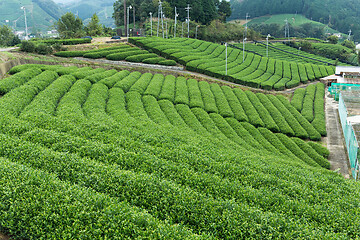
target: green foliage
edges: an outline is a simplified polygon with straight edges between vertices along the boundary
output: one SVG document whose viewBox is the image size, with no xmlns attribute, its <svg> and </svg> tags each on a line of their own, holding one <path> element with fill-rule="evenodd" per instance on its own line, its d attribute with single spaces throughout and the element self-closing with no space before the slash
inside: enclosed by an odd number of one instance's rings
<svg viewBox="0 0 360 240">
<path fill-rule="evenodd" d="M 290 0 L 277 0 L 269 2 L 261 0 L 246 0 L 244 1 L 230 0 L 233 12 L 231 19 L 244 19 L 246 13 L 253 13 L 249 15 L 253 18 L 275 14 L 288 14 L 295 17 L 300 14 L 304 15 L 308 18 L 318 22 L 323 23 L 337 30 L 337 32 L 347 33 L 350 25 L 355 26 L 351 28 L 354 34 L 354 38 L 357 42 L 360 36 L 359 27 L 359 20 L 356 18 L 359 14 L 359 10 L 354 2 L 350 0 L 337 0 L 330 3 L 318 0 L 307 0 L 295 2 Z M 288 17 L 290 24 L 297 24 L 297 20 L 293 23 L 292 18 Z M 284 17 L 280 20 L 284 21 Z"/>
<path fill-rule="evenodd" d="M 94 13 L 91 18 L 90 22 L 87 25 L 85 31 L 86 29 L 86 35 L 91 36 L 98 36 L 103 34 L 103 27 L 100 23 L 99 25 L 99 18 L 96 13 Z"/>
<path fill-rule="evenodd" d="M 4 46 L 6 47 L 10 46 L 14 46 L 20 43 L 20 41 L 18 37 L 16 36 L 15 35 L 9 27 L 5 25 L 1 25 L 0 28 L 0 46 Z"/>
<path fill-rule="evenodd" d="M 27 69 L 23 69 L 25 70 L 19 72 L 12 76 L 0 81 L 0 95 L 3 95 L 16 88 L 24 84 L 32 78 L 41 73 L 41 70 L 37 68 L 31 68 Z"/>
<path fill-rule="evenodd" d="M 309 86 L 306 89 L 305 95 L 303 100 L 303 104 L 302 108 L 301 113 L 309 122 L 312 122 L 314 118 L 314 112 L 313 110 L 314 106 L 314 102 L 316 87 L 317 86 L 313 84 Z"/>
<path fill-rule="evenodd" d="M 275 97 L 294 117 L 293 110 L 297 112 L 286 98 L 259 93 L 254 95 L 244 91 L 168 75 L 145 73 L 109 70 L 60 68 L 61 78 L 54 70 L 59 66 L 31 65 L 24 67 L 17 67 L 13 72 L 26 74 L 31 70 L 43 72 L 5 94 L 0 100 L 0 180 L 0 214 L 2 230 L 15 238 L 84 238 L 135 239 L 139 238 L 162 239 L 259 239 L 276 238 L 293 239 L 303 235 L 309 238 L 356 238 L 357 220 L 360 214 L 352 205 L 358 203 L 358 185 L 320 166 L 327 167 L 326 161 L 319 152 L 324 151 L 323 147 L 281 134 L 275 134 L 266 128 L 257 128 L 251 123 L 205 111 L 206 101 L 225 112 L 238 110 L 259 115 L 254 104 L 262 104 L 276 124 L 281 122 L 274 117 L 285 112 L 284 108 L 275 107 L 271 100 Z M 189 100 L 199 94 L 205 108 L 189 108 Z M 40 221 L 27 221 L 36 218 Z M 295 117 L 290 121 L 299 121 Z"/>
<path fill-rule="evenodd" d="M 78 17 L 74 17 L 76 16 L 72 13 L 68 12 L 62 16 L 61 17 L 55 24 L 57 30 L 61 38 L 66 38 L 64 39 L 73 38 L 78 38 L 82 36 L 83 36 L 83 25 L 82 20 Z"/>
<path fill-rule="evenodd" d="M 214 1 L 210 0 L 195 0 L 190 3 L 191 11 L 191 19 L 199 23 L 206 24 L 212 21 L 212 20 L 220 18 L 222 20 L 231 15 L 231 9 L 229 3 L 222 3 L 218 0 Z M 135 19 L 138 23 L 140 21 L 144 22 L 149 16 L 149 12 L 154 13 L 154 18 L 158 8 L 158 2 L 151 0 L 128 0 L 126 3 L 127 7 L 131 5 L 136 10 Z M 174 8 L 177 7 L 177 9 L 185 9 L 189 3 L 185 1 L 173 1 L 170 0 L 162 2 L 163 9 L 165 16 L 174 19 Z M 114 8 L 113 18 L 115 19 L 115 24 L 118 26 L 124 26 L 124 5 L 123 1 L 119 0 L 113 4 Z M 185 19 L 187 16 L 186 11 L 178 11 L 178 19 Z M 133 10 L 130 10 L 130 19 L 133 20 Z"/>
<path fill-rule="evenodd" d="M 160 60 L 158 64 L 166 66 L 176 66 L 177 65 L 176 61 L 172 60 Z"/>
<path fill-rule="evenodd" d="M 36 44 L 30 41 L 22 41 L 21 43 L 20 50 L 25 52 L 29 52 L 31 53 L 35 52 L 36 45 L 34 45 Z"/>
<path fill-rule="evenodd" d="M 303 107 L 303 103 L 306 91 L 304 88 L 299 88 L 294 91 L 294 95 L 292 96 L 291 103 L 295 108 L 297 110 L 298 110 L 300 113 Z"/>
<path fill-rule="evenodd" d="M 52 53 L 53 52 L 53 48 L 52 47 L 42 43 L 41 43 L 37 45 L 35 49 L 35 52 L 42 55 L 48 55 Z"/>
<path fill-rule="evenodd" d="M 338 42 L 338 37 L 334 35 L 332 35 L 328 37 L 327 40 L 332 44 L 337 44 Z"/>
<path fill-rule="evenodd" d="M 309 67 L 303 64 L 291 63 L 288 61 L 280 61 L 259 56 L 252 53 L 245 52 L 244 58 L 242 51 L 237 49 L 228 48 L 228 54 L 227 75 L 225 70 L 226 66 L 225 46 L 194 39 L 177 38 L 171 39 L 153 38 L 131 38 L 130 42 L 140 47 L 148 50 L 168 59 L 173 60 L 185 66 L 188 70 L 197 72 L 240 84 L 258 88 L 281 90 L 299 85 L 302 82 L 315 79 L 312 65 Z M 328 72 L 334 71 L 332 67 L 326 68 L 321 68 L 322 72 L 317 66 L 316 77 L 328 76 Z M 123 58 L 123 55 L 117 56 L 115 53 L 107 56 L 109 58 Z M 310 62 L 318 62 L 315 58 Z"/>
<path fill-rule="evenodd" d="M 347 47 L 347 48 L 355 50 L 356 46 L 354 42 L 346 39 L 347 40 L 345 40 L 340 44 L 343 46 Z"/>
<path fill-rule="evenodd" d="M 328 158 L 330 153 L 328 149 L 320 144 L 319 143 L 311 142 L 312 141 L 308 142 L 308 145 L 312 147 L 317 153 L 325 158 Z"/>
</svg>

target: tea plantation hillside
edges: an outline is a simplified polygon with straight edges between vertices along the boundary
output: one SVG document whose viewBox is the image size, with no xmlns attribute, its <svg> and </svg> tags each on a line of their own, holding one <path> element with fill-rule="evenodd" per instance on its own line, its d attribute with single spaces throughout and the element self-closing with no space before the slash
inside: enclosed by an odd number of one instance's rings
<svg viewBox="0 0 360 240">
<path fill-rule="evenodd" d="M 304 118 L 288 100 L 281 96 L 258 94 L 168 75 L 86 68 L 36 65 L 23 65 L 12 69 L 13 75 L 1 81 L 0 116 L 0 231 L 19 239 L 203 239 L 297 239 L 321 239 L 356 238 L 360 229 L 358 222 L 360 215 L 359 185 L 328 170 L 327 150 L 319 144 L 283 134 L 284 129 L 308 133 L 301 124 Z M 266 120 L 260 113 L 267 105 L 270 117 Z M 267 125 L 261 125 L 261 120 L 279 128 L 278 133 Z M 294 120 L 298 128 L 293 129 L 287 117 Z M 284 118 L 283 112 L 290 114 Z"/>
<path fill-rule="evenodd" d="M 245 43 L 245 51 L 254 52 L 264 57 L 268 56 L 269 58 L 273 58 L 286 61 L 302 63 L 304 64 L 309 63 L 321 65 L 335 65 L 336 63 L 339 65 L 347 65 L 347 64 L 328 58 L 313 54 L 305 52 L 298 48 L 294 48 L 289 46 L 282 43 L 269 43 L 268 48 L 266 42 L 258 42 L 254 43 Z M 238 48 L 243 49 L 243 43 L 239 43 L 233 45 Z"/>
<path fill-rule="evenodd" d="M 283 61 L 275 59 L 263 57 L 253 53 L 247 52 L 243 53 L 243 51 L 238 49 L 228 48 L 226 59 L 226 46 L 194 39 L 177 38 L 168 40 L 154 37 L 151 38 L 135 38 L 129 39 L 132 43 L 167 58 L 174 60 L 180 64 L 185 65 L 188 70 L 206 74 L 215 77 L 256 88 L 262 88 L 268 90 L 283 90 L 286 88 L 292 88 L 297 86 L 301 83 L 306 83 L 334 73 L 335 67 L 308 63 L 304 64 L 295 62 Z"/>
</svg>

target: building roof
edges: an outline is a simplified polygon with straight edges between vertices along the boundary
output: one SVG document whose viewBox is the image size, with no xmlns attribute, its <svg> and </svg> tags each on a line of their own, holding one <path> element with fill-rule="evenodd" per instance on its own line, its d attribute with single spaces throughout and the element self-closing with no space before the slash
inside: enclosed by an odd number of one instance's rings
<svg viewBox="0 0 360 240">
<path fill-rule="evenodd" d="M 352 66 L 336 66 L 336 69 L 335 74 L 338 75 L 342 75 L 342 73 L 360 73 L 360 67 Z"/>
</svg>

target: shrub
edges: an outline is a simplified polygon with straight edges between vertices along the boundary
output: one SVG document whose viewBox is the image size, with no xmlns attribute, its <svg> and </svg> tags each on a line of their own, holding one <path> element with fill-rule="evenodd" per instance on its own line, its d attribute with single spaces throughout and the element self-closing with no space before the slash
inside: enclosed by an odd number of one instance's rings
<svg viewBox="0 0 360 240">
<path fill-rule="evenodd" d="M 22 41 L 21 43 L 20 50 L 25 52 L 29 52 L 31 53 L 35 52 L 35 47 L 36 49 L 35 43 L 34 43 L 30 41 Z"/>
<path fill-rule="evenodd" d="M 153 58 L 147 58 L 142 61 L 143 63 L 150 64 L 157 64 L 164 59 L 160 58 L 161 57 L 155 57 Z"/>
<path fill-rule="evenodd" d="M 42 55 L 48 55 L 52 53 L 53 52 L 53 48 L 52 47 L 42 43 L 40 44 L 38 44 L 35 48 L 35 52 Z"/>
<path fill-rule="evenodd" d="M 176 66 L 176 62 L 173 60 L 163 60 L 161 61 L 157 64 L 168 66 Z"/>
<path fill-rule="evenodd" d="M 153 58 L 158 56 L 156 54 L 148 53 L 146 54 L 142 54 L 129 56 L 125 58 L 126 61 L 135 62 L 141 62 L 146 59 L 149 58 Z"/>
</svg>

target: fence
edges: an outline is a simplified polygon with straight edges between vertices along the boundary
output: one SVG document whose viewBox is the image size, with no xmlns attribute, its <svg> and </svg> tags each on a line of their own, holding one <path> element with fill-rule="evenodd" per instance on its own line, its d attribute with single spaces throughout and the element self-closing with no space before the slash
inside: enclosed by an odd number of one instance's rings
<svg viewBox="0 0 360 240">
<path fill-rule="evenodd" d="M 344 99 L 343 98 L 341 93 L 340 92 L 339 101 L 339 111 L 340 119 L 342 127 L 345 140 L 348 156 L 352 173 L 352 175 L 356 181 L 358 175 L 359 167 L 358 157 L 359 145 L 356 137 L 354 128 L 351 123 L 347 120 L 348 114 Z"/>
<path fill-rule="evenodd" d="M 338 101 L 339 99 L 340 91 L 349 91 L 360 90 L 360 85 L 358 84 L 352 84 L 336 83 L 332 83 L 331 87 L 328 89 L 331 95 L 333 95 L 335 100 Z"/>
</svg>

